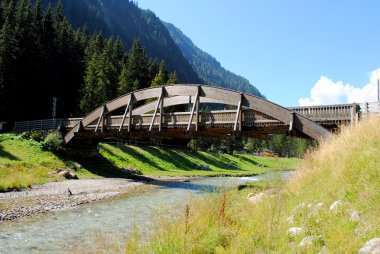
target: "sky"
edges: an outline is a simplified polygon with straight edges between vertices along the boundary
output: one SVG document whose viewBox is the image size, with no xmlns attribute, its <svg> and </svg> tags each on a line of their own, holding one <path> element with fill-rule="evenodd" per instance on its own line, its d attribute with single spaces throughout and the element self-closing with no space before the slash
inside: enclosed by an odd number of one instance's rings
<svg viewBox="0 0 380 254">
<path fill-rule="evenodd" d="M 162 20 L 173 24 L 183 31 L 198 47 L 215 57 L 225 68 L 246 78 L 262 92 L 269 100 L 284 106 L 328 104 L 346 103 L 377 100 L 377 79 L 380 75 L 380 0 L 320 0 L 316 1 L 298 0 L 238 0 L 232 1 L 210 0 L 189 0 L 185 1 L 161 0 L 137 0 L 138 6 L 143 9 L 150 9 Z"/>
</svg>

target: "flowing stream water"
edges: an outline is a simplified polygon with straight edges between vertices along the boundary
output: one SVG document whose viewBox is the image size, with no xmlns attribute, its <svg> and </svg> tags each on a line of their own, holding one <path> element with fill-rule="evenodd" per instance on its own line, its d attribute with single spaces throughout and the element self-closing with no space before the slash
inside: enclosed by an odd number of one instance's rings
<svg viewBox="0 0 380 254">
<path fill-rule="evenodd" d="M 290 172 L 282 172 L 278 173 L 268 173 L 260 176 L 244 177 L 218 177 L 197 179 L 189 182 L 164 182 L 153 186 L 146 191 L 125 197 L 77 207 L 67 210 L 50 213 L 28 218 L 24 218 L 14 222 L 0 224 L 0 253 L 64 253 L 68 245 L 76 244 L 81 245 L 93 243 L 96 233 L 112 234 L 116 242 L 122 242 L 127 234 L 132 234 L 137 226 L 140 232 L 149 229 L 163 210 L 168 211 L 181 209 L 191 198 L 222 189 L 235 187 L 250 181 L 272 178 L 288 178 Z"/>
</svg>

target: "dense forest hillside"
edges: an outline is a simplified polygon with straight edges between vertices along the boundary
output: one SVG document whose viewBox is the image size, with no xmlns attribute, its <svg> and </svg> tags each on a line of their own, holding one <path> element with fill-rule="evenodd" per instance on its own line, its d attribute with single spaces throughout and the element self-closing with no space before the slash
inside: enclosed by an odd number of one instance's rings
<svg viewBox="0 0 380 254">
<path fill-rule="evenodd" d="M 158 58 L 164 60 L 169 71 L 176 71 L 180 82 L 189 83 L 206 83 L 216 85 L 222 87 L 249 93 L 263 97 L 256 87 L 252 86 L 248 80 L 225 69 L 221 65 L 215 58 L 200 49 L 174 25 L 163 22 L 150 10 L 142 10 L 133 2 L 126 0 L 61 0 L 64 7 L 65 13 L 73 25 L 79 27 L 87 24 L 90 32 L 101 31 L 105 37 L 110 36 L 120 37 L 125 47 L 130 47 L 135 38 L 139 38 L 142 44 L 146 49 L 149 56 Z M 44 0 L 47 1 L 58 1 L 56 0 Z"/>
<path fill-rule="evenodd" d="M 182 52 L 185 57 L 190 63 L 201 79 L 202 78 L 207 84 L 212 84 L 226 88 L 236 90 L 253 94 L 265 98 L 259 91 L 257 88 L 250 84 L 248 80 L 243 77 L 229 71 L 222 67 L 221 65 L 214 57 L 198 48 L 193 42 L 176 27 L 172 24 L 168 23 L 164 23 L 178 47 L 180 48 Z"/>
<path fill-rule="evenodd" d="M 91 34 L 97 31 L 102 33 L 104 37 L 108 37 L 112 36 L 120 38 L 125 48 L 130 48 L 135 39 L 139 39 L 142 45 L 146 50 L 148 56 L 152 58 L 156 58 L 164 60 L 169 72 L 177 71 L 180 82 L 189 83 L 203 83 L 185 58 L 172 39 L 166 28 L 160 20 L 153 12 L 140 9 L 134 2 L 127 0 L 60 0 L 63 6 L 64 12 L 71 24 L 75 27 L 83 27 L 85 24 Z M 43 0 L 44 4 L 52 3 L 54 6 L 59 0 Z"/>
<path fill-rule="evenodd" d="M 176 72 L 168 73 L 164 60 L 148 58 L 146 51 L 139 40 L 135 40 L 128 51 L 124 48 L 122 41 L 113 37 L 107 38 L 98 33 L 90 35 L 85 28 L 74 30 L 65 16 L 61 5 L 48 6 L 45 10 L 39 0 L 33 5 L 30 0 L 5 0 L 0 2 L 0 121 L 9 122 L 10 129 L 13 121 L 52 118 L 53 101 L 56 101 L 56 117 L 82 116 L 115 97 L 137 89 L 178 82 Z"/>
</svg>

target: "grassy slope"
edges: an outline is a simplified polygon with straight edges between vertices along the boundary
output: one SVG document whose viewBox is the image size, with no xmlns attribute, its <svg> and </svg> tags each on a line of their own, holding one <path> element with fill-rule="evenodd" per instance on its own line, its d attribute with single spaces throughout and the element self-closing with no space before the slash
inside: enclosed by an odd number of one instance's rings
<svg viewBox="0 0 380 254">
<path fill-rule="evenodd" d="M 0 134 L 0 191 L 16 189 L 28 187 L 32 184 L 41 184 L 50 181 L 64 180 L 52 175 L 47 174 L 57 168 L 65 168 L 73 169 L 77 162 L 83 166 L 75 171 L 80 178 L 112 177 L 124 177 L 119 168 L 124 167 L 133 167 L 139 169 L 146 175 L 163 176 L 161 175 L 176 176 L 187 176 L 252 174 L 256 174 L 266 172 L 270 170 L 286 169 L 294 169 L 296 164 L 300 162 L 300 159 L 259 158 L 246 155 L 233 156 L 224 154 L 192 153 L 176 150 L 163 149 L 152 147 L 146 147 L 142 148 L 133 146 L 121 147 L 104 144 L 99 144 L 99 151 L 101 156 L 91 159 L 78 159 L 66 158 L 59 156 L 47 151 L 43 151 L 40 144 L 32 140 L 23 139 L 20 135 L 10 134 Z M 193 164 L 204 165 L 209 165 L 212 171 L 193 170 Z M 239 167 L 239 170 L 231 170 L 227 165 L 233 164 Z M 254 164 L 264 164 L 268 166 L 267 168 L 260 167 Z"/>
<path fill-rule="evenodd" d="M 10 134 L 0 134 L 0 191 L 24 188 L 28 187 L 32 184 L 40 184 L 52 181 L 64 180 L 54 175 L 49 175 L 48 172 L 54 171 L 55 168 L 73 168 L 74 161 L 67 159 L 63 159 L 52 153 L 47 151 L 43 151 L 40 143 L 32 140 L 23 139 L 20 135 Z M 79 177 L 96 177 L 96 176 L 84 168 L 75 170 Z"/>
<path fill-rule="evenodd" d="M 202 152 L 191 153 L 183 150 L 164 149 L 155 147 L 145 147 L 127 146 L 123 147 L 100 144 L 99 149 L 101 155 L 118 167 L 133 167 L 141 170 L 146 175 L 153 175 L 160 176 L 160 175 L 185 176 L 229 175 L 258 174 L 267 172 L 273 170 L 293 170 L 301 160 L 294 158 L 289 159 L 281 158 L 272 158 L 254 157 L 250 155 L 243 154 L 239 155 L 219 154 Z M 194 164 L 199 165 L 208 165 L 211 170 L 198 170 L 194 169 Z M 235 165 L 239 169 L 230 169 L 231 165 Z M 263 164 L 269 167 L 260 167 L 259 164 Z"/>
<path fill-rule="evenodd" d="M 247 200 L 247 190 L 241 191 L 232 191 L 226 194 L 216 194 L 197 201 L 192 201 L 187 215 L 158 223 L 152 242 L 141 252 L 168 253 L 318 253 L 322 250 L 332 253 L 357 253 L 367 240 L 380 236 L 380 156 L 380 118 L 369 122 L 363 122 L 354 129 L 347 128 L 338 136 L 322 145 L 320 149 L 300 167 L 297 174 L 275 195 L 268 195 L 260 202 L 255 205 L 250 204 Z M 290 236 L 286 231 L 292 227 L 303 227 L 305 231 L 298 236 Z M 305 236 L 315 236 L 311 246 L 301 247 L 298 245 Z M 329 210 L 330 204 L 340 199 L 343 203 L 334 211 Z M 350 217 L 353 211 L 359 211 L 359 221 L 351 221 Z M 265 185 L 249 191 L 254 192 L 265 190 Z M 139 238 L 131 238 L 126 244 L 132 243 Z M 288 220 L 289 216 L 294 216 L 293 223 Z M 322 204 L 319 210 L 315 208 L 318 203 Z"/>
</svg>

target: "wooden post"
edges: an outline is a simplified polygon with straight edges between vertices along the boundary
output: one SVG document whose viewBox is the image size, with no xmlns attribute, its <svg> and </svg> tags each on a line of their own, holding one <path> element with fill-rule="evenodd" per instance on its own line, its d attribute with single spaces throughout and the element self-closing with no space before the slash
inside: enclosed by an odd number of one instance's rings
<svg viewBox="0 0 380 254">
<path fill-rule="evenodd" d="M 233 131 L 235 131 L 233 132 L 237 131 L 237 127 L 239 126 L 239 131 L 243 130 L 242 129 L 242 104 L 243 94 L 241 94 L 240 99 L 240 101 L 238 103 L 236 115 Z"/>
<path fill-rule="evenodd" d="M 97 132 L 99 128 L 101 121 L 102 123 L 102 130 L 101 130 L 103 133 L 104 119 L 103 121 L 104 117 L 105 109 L 106 108 L 104 104 L 103 107 L 103 108 L 100 115 L 99 114 L 99 118 L 95 129 L 95 132 Z"/>
<path fill-rule="evenodd" d="M 200 121 L 199 106 L 200 102 L 199 97 L 199 89 L 200 89 L 198 86 L 198 94 L 196 102 L 196 118 L 195 131 L 198 132 L 199 128 L 199 119 Z"/>
<path fill-rule="evenodd" d="M 133 100 L 134 95 L 132 93 L 131 97 L 131 101 L 132 100 L 130 105 L 129 106 L 129 111 L 128 126 L 128 132 L 132 131 L 131 130 L 132 120 L 133 104 L 133 102 L 134 98 Z"/>
<path fill-rule="evenodd" d="M 351 119 L 350 117 L 351 121 L 351 127 L 354 126 L 354 125 L 356 121 L 356 112 L 357 114 L 356 109 L 356 103 L 353 103 L 351 109 Z"/>
<path fill-rule="evenodd" d="M 191 125 L 195 110 L 196 110 L 197 115 L 196 130 L 197 132 L 198 130 L 199 114 L 199 94 L 200 90 L 198 86 L 198 89 L 194 103 L 192 109 L 190 117 L 187 128 L 187 132 L 189 132 Z"/>
<path fill-rule="evenodd" d="M 162 132 L 162 128 L 164 117 L 164 97 L 162 97 L 161 101 L 160 102 L 160 111 L 159 126 L 159 132 Z M 164 89 L 163 87 L 162 94 L 163 95 L 164 91 Z"/>
<path fill-rule="evenodd" d="M 158 101 L 157 102 L 157 103 L 154 113 L 151 124 L 149 128 L 149 132 L 151 132 L 153 128 L 155 119 L 157 115 L 158 109 L 161 104 L 161 100 L 163 100 L 164 94 L 164 87 L 162 87 L 161 94 Z M 163 107 L 163 104 L 162 105 Z"/>
<path fill-rule="evenodd" d="M 121 132 L 123 126 L 128 112 L 129 110 L 129 109 L 132 99 L 133 94 L 131 94 L 131 96 L 129 100 L 124 113 L 123 116 L 121 123 L 119 127 L 119 130 L 117 131 Z"/>
</svg>

